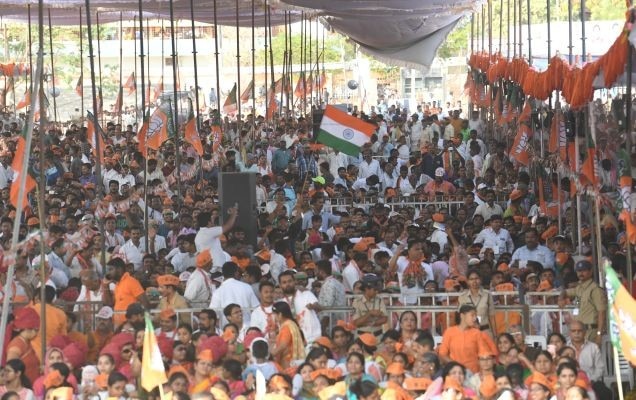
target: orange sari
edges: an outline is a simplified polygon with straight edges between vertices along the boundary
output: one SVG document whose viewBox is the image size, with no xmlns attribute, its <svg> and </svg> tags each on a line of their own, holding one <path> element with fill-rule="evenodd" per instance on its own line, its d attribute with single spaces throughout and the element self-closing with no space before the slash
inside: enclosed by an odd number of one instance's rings
<svg viewBox="0 0 636 400">
<path fill-rule="evenodd" d="M 276 361 L 281 365 L 283 369 L 288 368 L 293 360 L 305 359 L 304 341 L 299 326 L 292 320 L 287 320 L 281 325 L 279 333 L 276 339 L 276 346 L 279 347 L 287 344 L 286 350 L 276 357 Z"/>
</svg>

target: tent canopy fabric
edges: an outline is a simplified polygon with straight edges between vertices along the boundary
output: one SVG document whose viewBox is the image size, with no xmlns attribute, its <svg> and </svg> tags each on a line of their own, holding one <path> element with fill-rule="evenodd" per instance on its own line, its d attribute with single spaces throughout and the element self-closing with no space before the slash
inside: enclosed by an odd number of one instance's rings
<svg viewBox="0 0 636 400">
<path fill-rule="evenodd" d="M 430 67 L 438 48 L 460 19 L 474 10 L 481 4 L 480 0 L 270 0 L 272 26 L 284 23 L 284 11 L 288 11 L 292 21 L 299 20 L 302 12 L 312 16 L 319 16 L 323 24 L 348 37 L 359 45 L 362 51 L 388 64 L 425 70 Z M 262 27 L 265 23 L 265 13 L 264 0 L 216 0 L 217 22 L 223 25 L 237 25 L 237 3 L 239 26 L 250 27 L 252 23 L 252 7 L 254 7 L 254 24 Z M 98 11 L 100 23 L 118 21 L 121 13 L 124 18 L 129 20 L 138 15 L 139 5 L 137 1 L 121 0 L 95 0 L 90 2 L 93 17 Z M 51 22 L 56 25 L 79 25 L 80 15 L 85 21 L 84 0 L 43 0 L 46 13 L 51 9 Z M 0 16 L 6 20 L 27 21 L 27 5 L 31 4 L 32 21 L 37 20 L 37 1 L 11 0 L 0 0 Z M 145 18 L 159 18 L 170 19 L 169 2 L 165 0 L 141 0 Z M 193 0 L 195 19 L 200 22 L 214 23 L 214 0 Z M 173 0 L 175 18 L 189 20 L 191 15 L 190 0 Z"/>
</svg>

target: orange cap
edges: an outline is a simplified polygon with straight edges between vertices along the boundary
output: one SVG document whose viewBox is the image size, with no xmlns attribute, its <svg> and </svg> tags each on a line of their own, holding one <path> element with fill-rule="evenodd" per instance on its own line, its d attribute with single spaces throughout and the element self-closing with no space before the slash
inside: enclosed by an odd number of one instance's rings
<svg viewBox="0 0 636 400">
<path fill-rule="evenodd" d="M 346 322 L 343 320 L 338 320 L 336 324 L 336 325 L 341 327 L 346 330 L 346 331 L 351 332 L 356 330 L 356 326 L 350 322 Z"/>
<path fill-rule="evenodd" d="M 496 285 L 495 290 L 498 292 L 505 292 L 514 291 L 514 285 L 511 283 L 501 283 L 503 284 Z"/>
<path fill-rule="evenodd" d="M 178 277 L 174 276 L 175 275 L 165 274 L 167 275 L 162 275 L 157 278 L 157 283 L 161 286 L 168 286 L 170 285 L 175 286 L 179 286 L 180 282 Z"/>
<path fill-rule="evenodd" d="M 320 337 L 313 342 L 331 350 L 333 349 L 333 345 L 331 341 L 328 337 L 322 336 Z"/>
<path fill-rule="evenodd" d="M 433 221 L 439 223 L 443 223 L 444 221 L 444 215 L 440 213 L 434 213 L 432 216 Z"/>
<path fill-rule="evenodd" d="M 582 379 L 580 378 L 575 380 L 574 386 L 577 386 L 586 390 L 588 389 L 588 384 Z"/>
<path fill-rule="evenodd" d="M 212 350 L 208 349 L 206 349 L 198 353 L 197 358 L 197 360 L 200 360 L 213 362 L 214 360 L 214 356 Z"/>
<path fill-rule="evenodd" d="M 370 347 L 376 347 L 377 345 L 377 338 L 373 335 L 369 333 L 364 333 L 358 336 L 361 342 Z"/>
<path fill-rule="evenodd" d="M 497 267 L 497 271 L 504 272 L 508 271 L 509 269 L 509 265 L 506 263 L 502 263 Z"/>
<path fill-rule="evenodd" d="M 202 268 L 206 266 L 213 261 L 212 260 L 211 254 L 209 250 L 204 250 L 200 252 L 199 252 L 196 257 L 196 265 L 198 268 Z"/>
<path fill-rule="evenodd" d="M 341 369 L 335 368 L 331 369 L 325 368 L 321 368 L 311 372 L 311 379 L 314 380 L 320 376 L 324 376 L 332 380 L 337 380 L 341 378 L 342 374 L 340 370 Z"/>
<path fill-rule="evenodd" d="M 354 245 L 353 249 L 354 251 L 363 252 L 368 250 L 368 248 L 375 244 L 375 239 L 372 237 L 362 237 L 359 242 Z"/>
<path fill-rule="evenodd" d="M 495 355 L 493 351 L 488 347 L 490 346 L 480 346 L 479 350 L 478 355 L 479 358 L 492 357 L 496 356 Z"/>
<path fill-rule="evenodd" d="M 557 252 L 555 258 L 556 264 L 559 265 L 563 266 L 568 261 L 569 257 L 569 253 L 565 252 Z"/>
<path fill-rule="evenodd" d="M 458 281 L 454 279 L 446 279 L 444 282 L 444 287 L 446 291 L 453 290 L 459 285 Z"/>
<path fill-rule="evenodd" d="M 162 319 L 168 319 L 172 318 L 176 316 L 176 313 L 174 309 L 170 308 L 166 308 L 159 313 L 159 317 Z"/>
<path fill-rule="evenodd" d="M 542 233 L 541 238 L 545 241 L 546 241 L 555 236 L 558 232 L 558 227 L 554 225 L 552 225 Z"/>
<path fill-rule="evenodd" d="M 432 382 L 429 378 L 411 378 L 404 378 L 403 386 L 406 390 L 413 391 L 425 391 L 429 387 Z"/>
<path fill-rule="evenodd" d="M 516 189 L 512 191 L 510 195 L 510 200 L 513 201 L 520 199 L 524 194 L 523 193 L 521 190 Z"/>
<path fill-rule="evenodd" d="M 552 386 L 547 378 L 544 374 L 538 372 L 534 372 L 530 377 L 529 384 L 533 384 L 534 383 L 539 384 L 543 386 L 550 392 L 552 392 Z"/>
</svg>

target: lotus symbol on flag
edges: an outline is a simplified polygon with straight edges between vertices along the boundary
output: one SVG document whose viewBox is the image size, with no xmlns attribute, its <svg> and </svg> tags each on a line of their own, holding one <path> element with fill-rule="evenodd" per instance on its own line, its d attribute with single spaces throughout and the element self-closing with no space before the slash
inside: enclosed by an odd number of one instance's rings
<svg viewBox="0 0 636 400">
<path fill-rule="evenodd" d="M 351 129 L 348 128 L 344 130 L 342 134 L 345 139 L 350 140 L 354 137 L 354 131 Z"/>
<path fill-rule="evenodd" d="M 148 126 L 147 134 L 147 138 L 150 138 L 160 132 L 165 122 L 160 116 L 155 114 L 156 115 L 152 115 L 151 119 Z"/>
</svg>

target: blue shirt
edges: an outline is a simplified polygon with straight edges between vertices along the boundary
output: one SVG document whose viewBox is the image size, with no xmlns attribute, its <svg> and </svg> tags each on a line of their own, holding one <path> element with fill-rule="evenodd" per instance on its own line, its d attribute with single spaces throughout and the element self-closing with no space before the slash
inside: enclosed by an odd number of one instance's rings
<svg viewBox="0 0 636 400">
<path fill-rule="evenodd" d="M 555 269 L 555 257 L 553 252 L 546 247 L 539 244 L 535 249 L 531 250 L 524 246 L 519 248 L 514 252 L 512 256 L 511 263 L 517 260 L 522 261 L 535 261 L 541 264 L 545 268 Z"/>
</svg>

